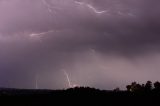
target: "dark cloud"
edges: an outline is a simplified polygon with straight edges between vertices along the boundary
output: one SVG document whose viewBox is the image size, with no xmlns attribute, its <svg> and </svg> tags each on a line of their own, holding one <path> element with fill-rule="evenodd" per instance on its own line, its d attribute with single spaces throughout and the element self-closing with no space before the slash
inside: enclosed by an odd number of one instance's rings
<svg viewBox="0 0 160 106">
<path fill-rule="evenodd" d="M 42 78 L 39 79 L 43 88 L 61 88 L 66 87 L 66 82 L 64 74 L 62 70 L 65 69 L 72 76 L 70 76 L 74 83 L 78 83 L 80 85 L 86 85 L 103 88 L 107 88 L 115 87 L 115 85 L 123 86 L 123 84 L 136 79 L 139 81 L 144 81 L 148 79 L 155 80 L 157 73 L 158 61 L 154 56 L 155 54 L 159 58 L 159 51 L 160 39 L 159 35 L 160 33 L 159 29 L 160 23 L 159 19 L 160 17 L 159 6 L 160 2 L 156 0 L 83 0 L 33 0 L 0 0 L 0 52 L 0 58 L 1 79 L 0 83 L 2 86 L 17 87 L 34 88 L 35 74 L 39 73 Z M 156 74 L 151 74 L 151 72 L 146 70 L 151 69 L 152 65 L 147 69 L 147 64 L 150 64 L 150 62 L 156 64 L 154 69 Z M 149 59 L 145 61 L 146 65 L 142 64 L 145 58 Z M 140 74 L 144 74 L 141 79 Z M 104 13 L 100 13 L 100 11 L 105 11 Z"/>
</svg>

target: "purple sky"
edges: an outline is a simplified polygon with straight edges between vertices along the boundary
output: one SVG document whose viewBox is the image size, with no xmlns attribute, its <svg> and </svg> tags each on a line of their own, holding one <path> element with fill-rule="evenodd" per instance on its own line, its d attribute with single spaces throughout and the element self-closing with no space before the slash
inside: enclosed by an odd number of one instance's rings
<svg viewBox="0 0 160 106">
<path fill-rule="evenodd" d="M 160 0 L 0 0 L 0 77 L 0 86 L 5 87 L 28 88 L 35 88 L 36 80 L 39 88 L 58 89 L 67 88 L 68 86 L 67 78 L 64 72 L 67 72 L 72 85 L 89 86 L 104 89 L 112 89 L 116 87 L 126 88 L 125 86 L 133 81 L 137 81 L 141 83 L 145 82 L 148 80 L 155 81 L 160 80 L 160 35 L 160 10 Z"/>
</svg>

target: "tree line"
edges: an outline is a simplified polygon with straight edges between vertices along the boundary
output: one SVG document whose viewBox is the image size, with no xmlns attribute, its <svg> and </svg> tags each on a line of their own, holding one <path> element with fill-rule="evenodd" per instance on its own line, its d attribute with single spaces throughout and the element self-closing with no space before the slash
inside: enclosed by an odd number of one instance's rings
<svg viewBox="0 0 160 106">
<path fill-rule="evenodd" d="M 148 81 L 144 84 L 140 84 L 136 82 L 132 82 L 131 84 L 126 86 L 127 90 L 127 91 L 132 92 L 145 92 L 156 91 L 160 91 L 160 82 L 156 81 L 158 82 L 153 83 L 150 81 Z"/>
</svg>

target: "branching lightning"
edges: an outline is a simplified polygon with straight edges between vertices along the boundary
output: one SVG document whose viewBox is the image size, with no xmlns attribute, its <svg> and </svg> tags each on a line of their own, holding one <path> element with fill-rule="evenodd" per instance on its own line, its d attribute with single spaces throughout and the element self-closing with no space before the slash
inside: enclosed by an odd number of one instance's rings
<svg viewBox="0 0 160 106">
<path fill-rule="evenodd" d="M 41 0 L 42 2 L 46 7 L 48 11 L 48 12 L 52 14 L 53 12 L 55 13 L 57 12 L 52 10 L 54 9 L 60 9 L 56 7 L 54 7 L 49 5 L 46 0 Z"/>
<path fill-rule="evenodd" d="M 69 79 L 69 74 L 64 70 L 63 69 L 65 76 L 66 76 L 69 88 L 72 88 L 80 86 L 76 84 L 72 84 L 70 78 Z"/>
<path fill-rule="evenodd" d="M 75 3 L 80 5 L 84 5 L 84 3 L 82 2 L 74 1 Z"/>
<path fill-rule="evenodd" d="M 86 4 L 87 6 L 88 7 L 94 11 L 95 13 L 100 14 L 107 12 L 108 11 L 99 11 L 91 5 L 90 4 Z"/>
<path fill-rule="evenodd" d="M 45 0 L 41 0 L 44 5 L 46 6 L 49 13 L 52 13 L 52 11 L 50 7 L 46 1 Z"/>
<path fill-rule="evenodd" d="M 30 34 L 30 37 L 34 37 L 44 35 L 48 33 L 55 32 L 52 30 L 50 31 L 39 33 L 34 33 Z"/>
<path fill-rule="evenodd" d="M 50 31 L 38 33 L 33 33 L 29 34 L 29 37 L 35 39 L 39 39 L 37 40 L 41 41 L 43 35 L 50 33 L 55 32 L 54 30 L 50 30 Z"/>
<path fill-rule="evenodd" d="M 102 14 L 108 12 L 107 10 L 100 11 L 98 10 L 90 4 L 89 4 L 82 2 L 74 1 L 75 3 L 79 5 L 83 5 L 87 7 L 93 11 L 94 13 L 98 14 Z"/>
<path fill-rule="evenodd" d="M 67 79 L 69 88 L 72 88 L 73 87 L 70 80 L 68 73 L 64 70 L 63 70 L 65 75 Z"/>
</svg>

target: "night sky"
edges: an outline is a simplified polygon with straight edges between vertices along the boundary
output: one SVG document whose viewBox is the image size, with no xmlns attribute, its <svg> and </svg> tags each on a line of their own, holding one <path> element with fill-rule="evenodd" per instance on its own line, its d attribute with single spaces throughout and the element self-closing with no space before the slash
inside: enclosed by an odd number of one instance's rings
<svg viewBox="0 0 160 106">
<path fill-rule="evenodd" d="M 148 80 L 155 81 L 160 80 L 160 5 L 160 0 L 0 0 L 0 87 L 23 88 L 36 88 L 36 86 L 41 89 L 61 89 L 70 87 L 68 80 L 70 80 L 71 85 L 86 86 L 94 87 L 102 89 L 112 89 L 116 87 L 125 88 L 126 85 L 134 81 L 141 83 L 145 82 Z"/>
</svg>

